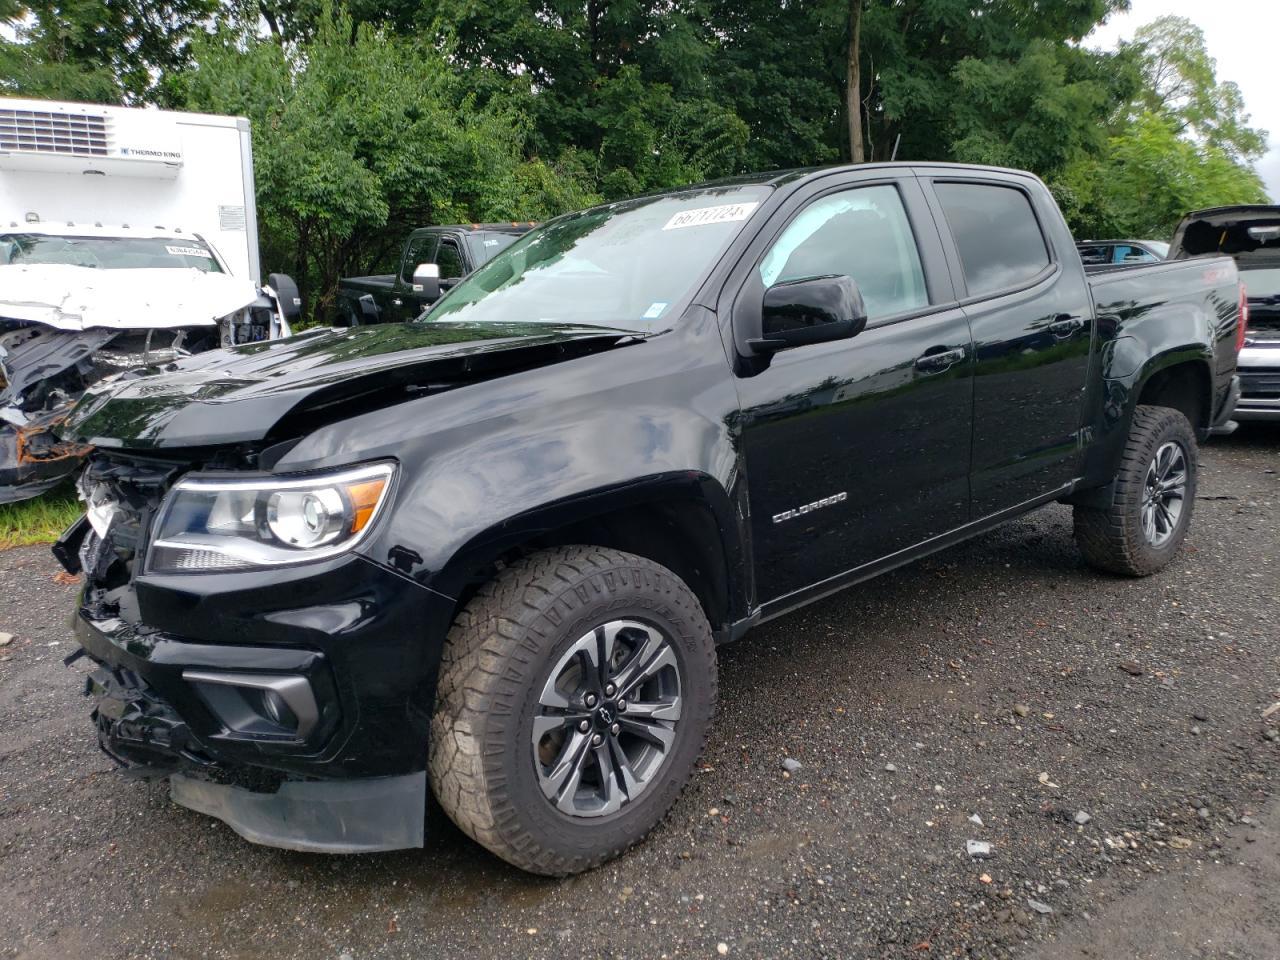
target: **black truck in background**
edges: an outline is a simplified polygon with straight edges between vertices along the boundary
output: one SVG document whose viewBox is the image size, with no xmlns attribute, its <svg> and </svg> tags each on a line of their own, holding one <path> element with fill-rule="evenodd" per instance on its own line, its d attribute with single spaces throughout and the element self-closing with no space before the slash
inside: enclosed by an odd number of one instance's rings
<svg viewBox="0 0 1280 960">
<path fill-rule="evenodd" d="M 1055 501 L 1073 505 L 1076 539 L 1087 562 L 1114 575 L 1152 575 L 1175 557 L 1190 525 L 1197 485 L 1197 443 L 1232 414 L 1242 317 L 1237 266 L 1227 257 L 1086 270 L 1047 188 L 1026 172 L 951 165 L 867 164 L 737 178 L 588 209 L 540 225 L 459 283 L 417 322 L 318 332 L 191 358 L 93 391 L 73 411 L 67 435 L 98 447 L 81 482 L 88 513 L 54 548 L 69 570 L 85 572 L 76 636 L 96 668 L 89 681 L 99 744 L 122 763 L 169 776 L 175 801 L 222 819 L 251 841 L 308 851 L 351 852 L 422 846 L 428 788 L 465 833 L 527 871 L 564 875 L 603 863 L 643 837 L 675 802 L 709 733 L 717 696 L 717 648 L 762 623 Z"/>
<path fill-rule="evenodd" d="M 532 228 L 534 223 L 505 223 L 433 226 L 412 231 L 402 247 L 396 271 L 392 274 L 340 279 L 338 292 L 338 320 L 341 326 L 359 326 L 412 320 L 463 277 L 490 259 Z"/>
</svg>

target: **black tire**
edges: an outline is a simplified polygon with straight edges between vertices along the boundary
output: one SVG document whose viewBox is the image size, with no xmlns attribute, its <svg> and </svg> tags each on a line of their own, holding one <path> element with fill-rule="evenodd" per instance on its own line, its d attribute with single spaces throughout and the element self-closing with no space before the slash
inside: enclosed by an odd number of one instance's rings
<svg viewBox="0 0 1280 960">
<path fill-rule="evenodd" d="M 1141 405 L 1136 408 L 1118 472 L 1112 485 L 1110 503 L 1104 508 L 1077 505 L 1074 509 L 1074 536 L 1086 560 L 1098 569 L 1121 575 L 1137 577 L 1147 576 L 1163 568 L 1177 553 L 1184 539 L 1192 517 L 1196 493 L 1198 466 L 1198 451 L 1195 433 L 1187 418 L 1180 412 L 1171 408 Z M 1176 521 L 1156 531 L 1155 539 L 1144 528 L 1143 515 L 1149 491 L 1148 480 L 1157 454 L 1169 444 L 1177 444 L 1185 459 L 1185 480 Z"/>
<path fill-rule="evenodd" d="M 618 855 L 644 837 L 670 809 L 689 778 L 709 728 L 717 691 L 715 647 L 707 619 L 696 597 L 678 577 L 652 561 L 620 551 L 583 546 L 541 551 L 505 569 L 470 600 L 456 620 L 445 643 L 432 724 L 429 769 L 433 791 L 444 810 L 463 831 L 501 858 L 525 870 L 545 875 L 565 875 L 590 869 Z M 652 776 L 615 812 L 580 816 L 560 811 L 542 788 L 550 781 L 534 738 L 534 716 L 546 719 L 547 686 L 595 629 L 619 623 L 641 624 L 660 638 L 664 657 L 669 647 L 676 667 L 662 667 L 665 684 L 675 675 L 681 707 L 671 742 L 657 761 L 645 753 Z M 576 779 L 558 796 L 571 805 L 589 791 L 580 784 L 603 780 L 603 766 Z M 564 728 L 561 760 L 568 757 L 578 720 Z M 582 684 L 606 681 L 582 664 Z M 608 740 L 611 728 L 625 742 L 617 728 L 600 727 L 606 753 L 616 745 Z M 634 711 L 650 705 L 635 700 L 629 716 L 612 719 L 640 722 Z M 635 664 L 641 659 L 639 642 L 634 646 Z M 584 747 L 581 756 L 595 753 L 596 747 Z M 612 628 L 621 639 L 626 628 Z M 586 704 L 585 692 L 574 703 Z M 602 723 L 593 711 L 591 724 Z M 627 648 L 620 638 L 613 648 Z"/>
</svg>

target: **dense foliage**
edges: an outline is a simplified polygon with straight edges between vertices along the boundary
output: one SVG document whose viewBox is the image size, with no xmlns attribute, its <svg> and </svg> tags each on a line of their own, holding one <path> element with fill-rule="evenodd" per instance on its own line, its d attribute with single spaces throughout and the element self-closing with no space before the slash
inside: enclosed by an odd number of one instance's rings
<svg viewBox="0 0 1280 960">
<path fill-rule="evenodd" d="M 296 274 L 311 307 L 323 313 L 339 276 L 387 265 L 409 227 L 432 222 L 541 218 L 595 201 L 745 171 L 856 160 L 913 159 L 993 163 L 1031 169 L 1049 181 L 1078 233 L 1163 237 L 1186 208 L 1265 198 L 1250 163 L 1263 152 L 1266 134 L 1250 128 L 1238 89 L 1218 81 L 1200 31 L 1184 19 L 1162 17 L 1115 53 L 1088 50 L 1082 38 L 1127 0 L 404 0 L 232 0 L 68 0 L 62 3 L 0 0 L 0 91 L 106 102 L 153 103 L 247 116 L 253 121 L 264 263 Z"/>
</svg>

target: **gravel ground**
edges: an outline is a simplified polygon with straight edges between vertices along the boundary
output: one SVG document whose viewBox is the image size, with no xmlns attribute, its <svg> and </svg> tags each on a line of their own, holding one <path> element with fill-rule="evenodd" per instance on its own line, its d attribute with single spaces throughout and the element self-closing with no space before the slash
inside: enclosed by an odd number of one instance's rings
<svg viewBox="0 0 1280 960">
<path fill-rule="evenodd" d="M 1182 559 L 1145 582 L 1107 578 L 1084 568 L 1071 542 L 1069 510 L 1054 506 L 977 540 L 776 621 L 722 652 L 722 706 L 700 771 L 674 811 L 641 848 L 593 873 L 559 882 L 523 875 L 474 846 L 433 810 L 427 850 L 339 859 L 252 847 L 219 823 L 169 803 L 164 785 L 121 778 L 94 746 L 77 667 L 63 668 L 74 588 L 54 581 L 55 566 L 42 547 L 11 551 L 0 556 L 0 628 L 15 634 L 0 662 L 0 957 L 351 957 L 813 957 L 1258 958 L 1280 957 L 1280 742 L 1269 740 L 1261 712 L 1280 697 L 1280 429 L 1253 428 L 1207 446 L 1196 521 Z M 989 860 L 966 854 L 970 839 L 992 844 Z M 803 765 L 784 777 L 785 757 Z"/>
</svg>

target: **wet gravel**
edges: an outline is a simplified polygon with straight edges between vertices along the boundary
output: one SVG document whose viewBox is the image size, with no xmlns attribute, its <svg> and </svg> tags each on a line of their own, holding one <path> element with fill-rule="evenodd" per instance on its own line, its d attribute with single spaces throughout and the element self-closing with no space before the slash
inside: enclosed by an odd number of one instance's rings
<svg viewBox="0 0 1280 960">
<path fill-rule="evenodd" d="M 761 628 L 722 652 L 721 707 L 701 769 L 672 814 L 639 849 L 593 873 L 559 882 L 522 875 L 471 843 L 433 810 L 427 850 L 339 859 L 252 847 L 221 824 L 170 803 L 163 784 L 123 779 L 95 748 L 80 690 L 84 668 L 60 665 L 73 647 L 66 624 L 75 588 L 55 582 L 55 565 L 42 547 L 0 553 L 0 629 L 15 637 L 0 653 L 0 957 L 307 957 L 867 957 L 1146 956 L 1259 958 L 1280 956 L 1279 741 L 1267 739 L 1263 710 L 1280 695 L 1280 429 L 1250 428 L 1206 446 L 1196 521 L 1182 559 L 1152 579 L 1126 582 L 1085 569 L 1071 543 L 1069 510 L 1058 506 Z M 990 857 L 970 857 L 968 841 L 990 844 Z"/>
</svg>

